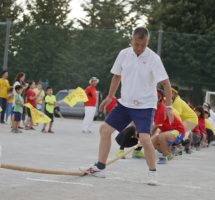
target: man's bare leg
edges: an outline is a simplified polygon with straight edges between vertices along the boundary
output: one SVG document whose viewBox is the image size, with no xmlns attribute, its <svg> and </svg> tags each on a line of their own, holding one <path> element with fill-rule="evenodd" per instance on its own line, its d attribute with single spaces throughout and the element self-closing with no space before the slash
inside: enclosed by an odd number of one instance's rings
<svg viewBox="0 0 215 200">
<path fill-rule="evenodd" d="M 98 161 L 101 163 L 106 164 L 107 159 L 110 151 L 111 145 L 111 136 L 115 129 L 111 127 L 111 126 L 106 123 L 105 123 L 101 125 L 100 130 L 100 139 Z"/>
<path fill-rule="evenodd" d="M 150 134 L 144 133 L 140 133 L 139 135 L 140 143 L 143 145 L 144 149 L 145 158 L 148 166 L 150 170 L 155 170 L 156 168 L 155 159 L 156 161 L 155 154 L 155 150 L 150 137 Z"/>
</svg>

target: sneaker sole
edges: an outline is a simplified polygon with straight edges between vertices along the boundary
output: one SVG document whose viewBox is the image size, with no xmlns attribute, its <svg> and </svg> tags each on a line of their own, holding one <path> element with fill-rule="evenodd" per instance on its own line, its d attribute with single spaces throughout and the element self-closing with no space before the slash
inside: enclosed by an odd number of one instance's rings
<svg viewBox="0 0 215 200">
<path fill-rule="evenodd" d="M 106 178 L 106 176 L 105 175 L 101 175 L 101 173 L 99 176 L 99 172 L 97 173 L 91 173 L 81 168 L 78 169 L 83 173 L 83 176 L 91 176 L 99 178 Z"/>
</svg>

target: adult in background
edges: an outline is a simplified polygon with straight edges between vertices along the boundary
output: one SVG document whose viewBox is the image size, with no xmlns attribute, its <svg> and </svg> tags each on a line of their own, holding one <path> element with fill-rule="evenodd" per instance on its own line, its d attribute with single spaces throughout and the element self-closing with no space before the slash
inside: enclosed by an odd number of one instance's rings
<svg viewBox="0 0 215 200">
<path fill-rule="evenodd" d="M 26 85 L 25 80 L 26 76 L 25 73 L 21 72 L 19 72 L 16 76 L 14 81 L 13 88 L 13 93 L 15 96 L 16 91 L 15 88 L 17 85 L 21 85 L 25 90 L 27 87 L 27 83 Z"/>
<path fill-rule="evenodd" d="M 8 72 L 9 71 L 6 70 L 2 71 L 0 81 L 0 106 L 2 109 L 0 119 L 0 123 L 4 124 L 5 123 L 4 118 L 5 118 L 5 114 L 7 106 L 7 98 L 8 92 L 10 88 L 10 85 L 8 79 Z"/>
<path fill-rule="evenodd" d="M 150 36 L 148 30 L 142 26 L 134 30 L 131 42 L 131 47 L 122 50 L 119 54 L 111 70 L 113 76 L 111 82 L 108 96 L 103 101 L 100 106 L 101 111 L 104 107 L 109 104 L 112 98 L 115 94 L 121 82 L 121 99 L 119 99 L 117 105 L 108 116 L 100 128 L 100 141 L 98 161 L 94 165 L 87 168 L 80 168 L 83 172 L 97 176 L 104 177 L 105 175 L 105 168 L 111 145 L 111 135 L 116 130 L 120 132 L 133 121 L 135 125 L 137 132 L 139 135 L 139 141 L 144 147 L 146 161 L 149 169 L 148 176 L 148 185 L 157 185 L 155 150 L 150 137 L 151 128 L 153 121 L 154 114 L 157 104 L 157 84 L 161 83 L 164 89 L 166 100 L 165 115 L 172 123 L 172 114 L 171 97 L 172 99 L 171 90 L 171 85 L 165 69 L 159 56 L 148 47 L 147 48 Z"/>
<path fill-rule="evenodd" d="M 38 81 L 37 86 L 34 90 L 34 91 L 36 94 L 36 108 L 41 111 L 42 111 L 44 98 L 45 98 L 45 93 L 43 89 L 42 82 L 39 82 Z"/>
<path fill-rule="evenodd" d="M 92 77 L 89 81 L 89 85 L 85 90 L 86 94 L 88 98 L 88 101 L 84 103 L 85 109 L 85 114 L 82 127 L 82 133 L 92 133 L 92 132 L 91 128 L 92 124 L 96 111 L 97 98 L 96 87 L 99 82 L 99 79 L 95 77 Z"/>
</svg>

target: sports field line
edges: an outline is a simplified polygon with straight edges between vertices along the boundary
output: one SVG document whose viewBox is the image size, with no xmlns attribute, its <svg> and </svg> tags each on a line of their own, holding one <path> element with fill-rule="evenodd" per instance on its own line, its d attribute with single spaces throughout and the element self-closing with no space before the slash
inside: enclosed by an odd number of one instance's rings
<svg viewBox="0 0 215 200">
<path fill-rule="evenodd" d="M 68 184 L 83 186 L 90 187 L 94 187 L 94 185 L 92 184 L 82 183 L 72 182 L 64 181 L 60 181 L 49 179 L 40 179 L 32 178 L 28 177 L 27 179 L 26 177 L 26 180 L 38 182 L 42 182 L 53 183 Z"/>
<path fill-rule="evenodd" d="M 159 185 L 160 186 L 167 186 L 176 187 L 190 189 L 198 189 L 196 190 L 203 189 L 199 186 L 192 185 L 180 184 L 172 184 L 160 182 Z M 115 178 L 105 178 L 108 180 L 118 181 L 122 182 L 126 182 L 138 184 L 147 184 L 147 182 L 136 180 L 132 180 L 125 178 L 117 177 L 113 177 Z"/>
</svg>

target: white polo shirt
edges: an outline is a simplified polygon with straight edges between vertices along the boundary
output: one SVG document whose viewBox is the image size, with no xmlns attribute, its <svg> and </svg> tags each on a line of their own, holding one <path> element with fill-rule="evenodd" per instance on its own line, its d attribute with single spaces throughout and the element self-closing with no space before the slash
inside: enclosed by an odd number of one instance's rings
<svg viewBox="0 0 215 200">
<path fill-rule="evenodd" d="M 130 48 L 123 49 L 119 54 L 111 70 L 111 73 L 117 75 L 121 75 L 121 99 L 119 99 L 119 102 L 126 107 L 131 108 L 141 109 L 152 108 L 157 108 L 157 83 L 158 83 L 169 78 L 160 58 L 157 54 L 147 47 L 141 55 L 137 56 L 134 51 L 132 47 L 128 47 Z"/>
</svg>

